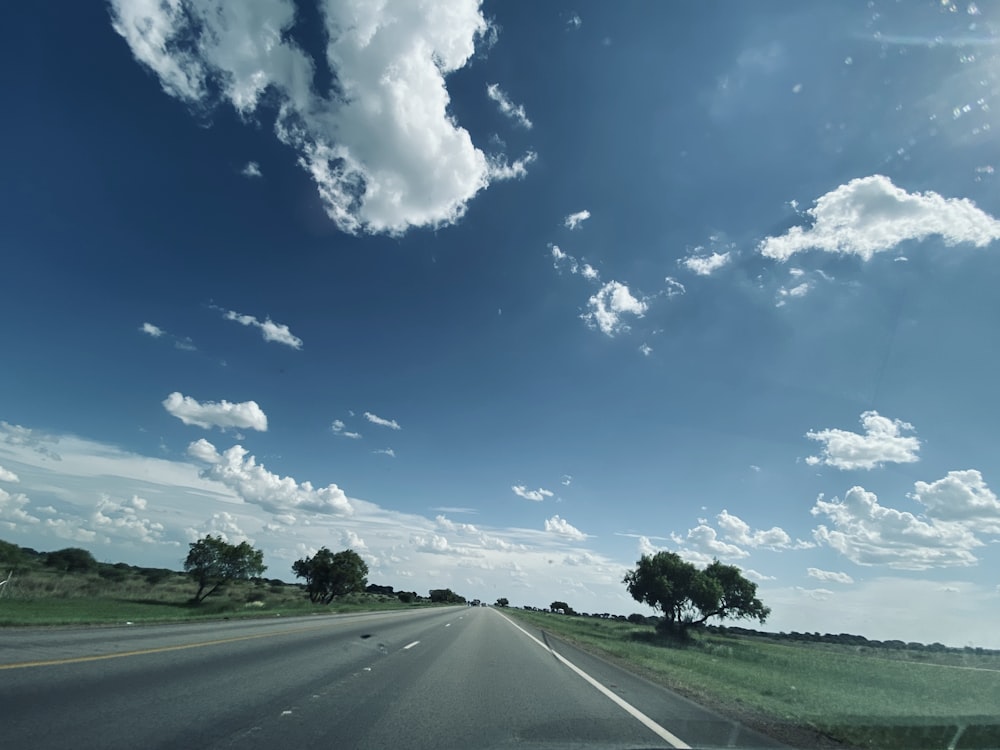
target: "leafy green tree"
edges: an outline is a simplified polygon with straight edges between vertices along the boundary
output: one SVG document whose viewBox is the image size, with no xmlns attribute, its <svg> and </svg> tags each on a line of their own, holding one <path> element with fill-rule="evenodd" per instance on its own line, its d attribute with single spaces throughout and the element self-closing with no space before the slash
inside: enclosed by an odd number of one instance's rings
<svg viewBox="0 0 1000 750">
<path fill-rule="evenodd" d="M 435 589 L 429 591 L 429 597 L 432 603 L 442 603 L 461 604 L 466 603 L 465 597 L 458 595 L 450 589 Z"/>
<path fill-rule="evenodd" d="M 550 604 L 550 610 L 554 612 L 558 612 L 569 615 L 577 614 L 566 602 L 559 601 L 555 601 Z"/>
<path fill-rule="evenodd" d="M 652 555 L 644 555 L 637 563 L 637 567 L 626 574 L 623 581 L 633 598 L 661 611 L 663 615 L 658 625 L 661 630 L 683 635 L 692 626 L 701 624 L 713 617 L 729 619 L 754 619 L 763 624 L 771 610 L 756 597 L 756 584 L 744 578 L 736 566 L 725 565 L 715 560 L 702 571 L 673 552 L 662 551 Z"/>
<path fill-rule="evenodd" d="M 88 572 L 96 569 L 98 565 L 92 554 L 87 550 L 79 548 L 66 548 L 61 550 L 47 553 L 44 561 L 45 565 L 67 573 Z"/>
<path fill-rule="evenodd" d="M 496 600 L 496 606 L 503 608 L 509 606 L 509 601 L 506 597 L 501 597 Z"/>
<path fill-rule="evenodd" d="M 293 565 L 293 571 L 297 577 L 306 578 L 306 589 L 311 602 L 329 604 L 334 597 L 350 593 L 364 591 L 367 584 L 368 567 L 361 557 L 350 548 L 334 554 L 324 546 L 313 556 L 298 560 Z"/>
<path fill-rule="evenodd" d="M 15 544 L 0 540 L 0 567 L 7 568 L 16 568 L 25 563 L 25 556 L 20 547 Z"/>
<path fill-rule="evenodd" d="M 245 580 L 262 574 L 267 569 L 263 562 L 263 552 L 255 549 L 246 541 L 236 545 L 229 544 L 220 537 L 207 536 L 189 545 L 190 549 L 184 564 L 184 569 L 198 583 L 198 589 L 193 601 L 200 602 L 215 592 L 225 583 L 235 580 Z"/>
</svg>

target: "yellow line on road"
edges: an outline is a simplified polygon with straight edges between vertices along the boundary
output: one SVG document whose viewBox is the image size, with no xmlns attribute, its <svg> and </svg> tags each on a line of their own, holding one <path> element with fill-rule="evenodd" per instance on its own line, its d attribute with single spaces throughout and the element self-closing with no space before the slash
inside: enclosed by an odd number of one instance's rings
<svg viewBox="0 0 1000 750">
<path fill-rule="evenodd" d="M 258 634 L 221 639 L 130 651 L 105 654 L 45 660 L 0 664 L 0 671 L 5 670 L 73 664 L 136 656 L 156 654 L 237 642 L 318 630 L 326 626 L 310 626 L 310 627 L 271 633 Z"/>
</svg>

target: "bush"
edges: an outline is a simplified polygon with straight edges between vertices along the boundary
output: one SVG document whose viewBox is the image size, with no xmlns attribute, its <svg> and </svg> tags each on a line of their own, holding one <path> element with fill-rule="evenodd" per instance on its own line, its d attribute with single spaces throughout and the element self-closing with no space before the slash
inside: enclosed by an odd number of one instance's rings
<svg viewBox="0 0 1000 750">
<path fill-rule="evenodd" d="M 101 566 L 98 570 L 98 574 L 101 578 L 114 583 L 119 583 L 124 581 L 130 577 L 127 571 L 125 571 L 113 566 Z"/>
<path fill-rule="evenodd" d="M 86 572 L 97 569 L 98 563 L 89 551 L 79 548 L 66 548 L 61 550 L 50 552 L 45 555 L 44 565 L 65 572 L 73 573 L 80 572 Z"/>
</svg>

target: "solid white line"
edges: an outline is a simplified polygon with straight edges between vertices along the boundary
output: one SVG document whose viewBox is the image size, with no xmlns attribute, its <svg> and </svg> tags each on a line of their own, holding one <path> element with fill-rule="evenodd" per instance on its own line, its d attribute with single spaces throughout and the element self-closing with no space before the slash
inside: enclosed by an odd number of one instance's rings
<svg viewBox="0 0 1000 750">
<path fill-rule="evenodd" d="M 690 746 L 642 712 L 627 702 L 567 659 L 506 616 L 498 612 L 503 618 L 542 648 L 548 651 L 556 658 L 592 686 L 674 748 L 685 750 L 690 750 Z"/>
<path fill-rule="evenodd" d="M 420 643 L 419 639 L 416 641 L 412 642 L 407 645 L 403 647 L 403 650 L 408 650 L 414 647 Z"/>
</svg>

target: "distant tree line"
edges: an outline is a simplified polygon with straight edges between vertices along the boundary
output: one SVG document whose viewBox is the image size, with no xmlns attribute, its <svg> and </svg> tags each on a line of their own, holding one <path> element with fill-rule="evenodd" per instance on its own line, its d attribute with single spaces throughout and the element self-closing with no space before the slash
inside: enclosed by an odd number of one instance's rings
<svg viewBox="0 0 1000 750">
<path fill-rule="evenodd" d="M 131 575 L 138 574 L 151 586 L 178 575 L 171 569 L 129 565 L 123 562 L 105 563 L 97 561 L 89 551 L 78 547 L 72 547 L 46 552 L 0 540 L 0 581 L 12 572 L 35 569 L 46 569 L 63 574 L 94 576 L 112 582 L 124 580 Z M 792 632 L 770 632 L 730 625 L 726 626 L 703 623 L 698 625 L 709 632 L 729 634 L 780 641 L 825 643 L 865 648 L 934 653 L 974 653 L 978 655 L 1000 654 L 1000 650 L 969 646 L 957 648 L 938 643 L 925 644 L 913 641 L 868 639 L 864 636 L 846 633 Z M 296 585 L 310 595 L 307 585 L 287 584 L 279 579 L 263 579 L 258 576 L 266 569 L 251 545 L 218 545 L 218 539 L 203 545 L 207 537 L 189 545 L 200 550 L 204 547 L 221 551 L 230 546 L 245 553 L 236 555 L 235 571 L 252 581 L 269 583 L 273 586 Z M 411 591 L 396 591 L 392 586 L 367 584 L 359 588 L 352 586 L 351 591 L 375 596 L 394 597 L 405 603 L 419 603 L 428 602 L 458 604 L 467 602 L 465 598 L 448 589 L 431 589 L 426 597 Z M 661 628 L 664 617 L 656 615 L 576 612 L 566 601 L 553 601 L 547 609 L 523 604 L 523 610 L 617 621 Z M 206 579 L 205 587 L 217 585 L 220 590 L 226 582 L 239 578 L 226 577 L 234 568 L 227 571 L 219 567 L 220 580 Z M 499 597 L 495 606 L 504 607 L 511 605 L 506 597 Z M 205 569 L 188 571 L 198 582 Z"/>
<path fill-rule="evenodd" d="M 287 584 L 279 579 L 262 579 L 262 574 L 267 569 L 263 562 L 263 552 L 246 541 L 233 545 L 220 536 L 207 535 L 189 544 L 188 555 L 183 562 L 183 572 L 197 584 L 192 603 L 197 604 L 236 581 L 266 582 L 273 586 L 297 586 L 316 604 L 329 604 L 338 597 L 354 594 L 395 598 L 406 604 L 438 603 L 461 604 L 467 600 L 450 589 L 431 589 L 424 597 L 414 591 L 395 591 L 393 586 L 367 583 L 368 566 L 357 553 L 349 549 L 334 553 L 324 546 L 315 554 L 296 561 L 292 566 L 296 577 L 305 579 L 305 584 Z M 180 574 L 172 569 L 135 566 L 124 563 L 99 563 L 90 551 L 74 546 L 45 553 L 0 539 L 0 581 L 6 582 L 11 575 L 23 570 L 43 569 L 66 575 L 95 575 L 111 583 L 123 581 L 137 573 L 150 585 L 155 585 Z"/>
</svg>

